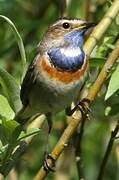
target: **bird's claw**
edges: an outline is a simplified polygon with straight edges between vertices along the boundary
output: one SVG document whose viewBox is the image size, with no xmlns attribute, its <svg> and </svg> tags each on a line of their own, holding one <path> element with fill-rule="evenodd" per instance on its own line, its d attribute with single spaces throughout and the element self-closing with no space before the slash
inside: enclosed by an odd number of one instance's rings
<svg viewBox="0 0 119 180">
<path fill-rule="evenodd" d="M 77 105 L 77 107 L 81 112 L 82 116 L 84 117 L 84 116 L 89 119 L 89 114 L 91 111 L 91 110 L 86 104 L 86 103 L 90 104 L 90 100 L 87 98 L 82 99 Z"/>
<path fill-rule="evenodd" d="M 83 117 L 85 117 L 89 119 L 89 113 L 91 112 L 90 108 L 86 105 L 86 103 L 90 104 L 90 100 L 88 98 L 84 98 L 72 109 L 68 108 L 66 109 L 66 113 L 69 117 L 70 116 L 76 111 L 77 111 L 78 108 L 81 112 Z"/>
<path fill-rule="evenodd" d="M 43 168 L 44 166 L 45 171 L 48 171 L 55 172 L 54 163 L 55 165 L 55 160 L 51 155 L 50 153 L 46 152 L 45 153 L 45 158 Z M 50 167 L 50 164 L 48 162 L 49 158 L 52 162 L 53 163 L 53 167 Z"/>
</svg>

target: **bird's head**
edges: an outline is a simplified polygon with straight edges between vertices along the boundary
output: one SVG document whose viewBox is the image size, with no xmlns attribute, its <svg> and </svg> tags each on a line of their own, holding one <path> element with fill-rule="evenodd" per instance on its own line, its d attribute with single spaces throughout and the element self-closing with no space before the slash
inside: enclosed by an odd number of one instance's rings
<svg viewBox="0 0 119 180">
<path fill-rule="evenodd" d="M 71 43 L 78 44 L 78 42 L 81 46 L 83 43 L 84 37 L 84 33 L 91 27 L 95 26 L 97 24 L 88 22 L 82 20 L 78 18 L 73 18 L 65 17 L 58 20 L 54 23 L 50 25 L 43 39 L 40 44 L 41 48 L 47 51 L 51 48 L 54 47 L 63 46 Z"/>
</svg>

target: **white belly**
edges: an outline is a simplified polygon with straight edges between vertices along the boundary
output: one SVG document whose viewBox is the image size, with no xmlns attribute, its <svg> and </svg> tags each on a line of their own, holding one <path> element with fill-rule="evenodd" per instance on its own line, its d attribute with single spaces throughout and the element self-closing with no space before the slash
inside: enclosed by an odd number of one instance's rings
<svg viewBox="0 0 119 180">
<path fill-rule="evenodd" d="M 45 113 L 52 112 L 54 113 L 59 112 L 63 110 L 67 107 L 74 101 L 78 94 L 84 82 L 85 78 L 78 80 L 74 81 L 76 82 L 66 84 L 57 82 L 58 81 L 54 81 L 51 79 L 49 79 L 44 76 L 43 76 L 40 74 L 38 79 L 31 92 L 29 98 L 29 102 L 31 109 L 32 112 L 37 113 Z"/>
</svg>

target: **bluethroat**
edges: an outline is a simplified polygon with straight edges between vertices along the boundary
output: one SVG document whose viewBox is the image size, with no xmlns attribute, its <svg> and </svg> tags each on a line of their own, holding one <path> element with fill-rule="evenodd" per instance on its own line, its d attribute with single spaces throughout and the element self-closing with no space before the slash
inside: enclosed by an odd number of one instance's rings
<svg viewBox="0 0 119 180">
<path fill-rule="evenodd" d="M 19 113 L 17 119 L 20 123 L 24 124 L 28 119 L 35 115 L 40 114 L 45 114 L 47 118 L 49 127 L 49 134 L 52 126 L 52 115 L 70 107 L 71 103 L 75 101 L 85 80 L 88 73 L 89 62 L 87 57 L 83 50 L 84 38 L 84 34 L 87 29 L 95 25 L 95 23 L 89 23 L 77 18 L 73 18 L 65 17 L 58 20 L 54 23 L 50 25 L 43 39 L 40 43 L 39 48 L 39 53 L 34 60 L 30 65 L 27 71 L 21 87 L 21 99 L 23 104 L 23 108 Z"/>
</svg>

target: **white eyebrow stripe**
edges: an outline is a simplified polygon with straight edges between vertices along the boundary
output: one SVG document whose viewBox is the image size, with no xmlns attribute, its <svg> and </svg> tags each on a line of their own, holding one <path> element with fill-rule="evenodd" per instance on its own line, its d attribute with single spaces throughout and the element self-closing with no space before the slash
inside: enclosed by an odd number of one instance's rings
<svg viewBox="0 0 119 180">
<path fill-rule="evenodd" d="M 66 19 L 62 19 L 57 21 L 51 26 L 55 26 L 59 24 L 60 25 L 66 22 L 69 23 L 76 25 L 74 24 L 77 23 L 79 24 L 77 25 L 81 25 L 85 23 L 85 21 L 78 19 L 71 19 L 73 20 Z"/>
<path fill-rule="evenodd" d="M 61 48 L 60 52 L 61 50 L 61 54 L 62 54 L 67 57 L 74 57 L 82 55 L 80 54 L 82 53 L 80 48 L 77 48 L 73 49 L 75 48 L 69 49 L 71 48 L 64 49 L 66 48 Z"/>
</svg>

